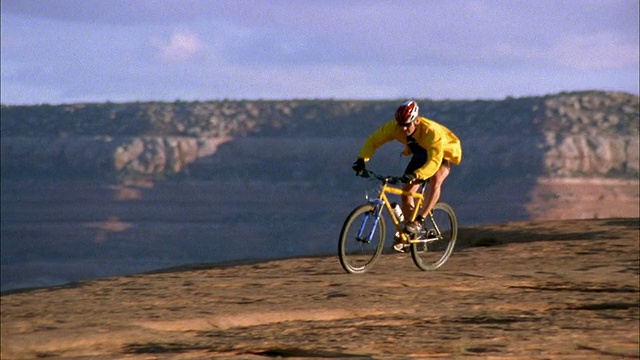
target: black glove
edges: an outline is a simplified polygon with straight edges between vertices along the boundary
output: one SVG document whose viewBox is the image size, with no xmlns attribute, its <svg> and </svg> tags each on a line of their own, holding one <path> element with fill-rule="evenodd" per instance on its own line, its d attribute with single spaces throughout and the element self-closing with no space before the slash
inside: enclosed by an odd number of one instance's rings
<svg viewBox="0 0 640 360">
<path fill-rule="evenodd" d="M 357 176 L 361 176 L 365 171 L 366 169 L 365 162 L 363 158 L 358 158 L 353 164 L 352 168 L 356 173 Z"/>
<path fill-rule="evenodd" d="M 411 173 L 406 173 L 400 178 L 401 182 L 406 184 L 414 182 L 417 179 L 415 175 Z"/>
</svg>

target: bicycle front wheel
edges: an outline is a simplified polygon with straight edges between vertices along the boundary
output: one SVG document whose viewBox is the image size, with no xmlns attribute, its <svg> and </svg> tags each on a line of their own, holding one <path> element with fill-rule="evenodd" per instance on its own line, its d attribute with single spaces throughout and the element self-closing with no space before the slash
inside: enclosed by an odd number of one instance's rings
<svg viewBox="0 0 640 360">
<path fill-rule="evenodd" d="M 384 246 L 385 228 L 384 218 L 382 216 L 376 217 L 376 207 L 369 204 L 364 204 L 353 210 L 348 216 L 345 221 L 340 235 L 339 246 L 339 258 L 342 266 L 346 272 L 353 274 L 363 273 L 370 269 L 381 254 Z"/>
<path fill-rule="evenodd" d="M 451 206 L 445 203 L 437 203 L 432 211 L 432 215 L 425 219 L 424 227 L 426 231 L 426 237 L 419 242 L 411 243 L 411 252 L 413 260 L 417 267 L 425 271 L 435 270 L 444 264 L 450 256 L 454 248 L 458 231 L 457 220 Z"/>
</svg>

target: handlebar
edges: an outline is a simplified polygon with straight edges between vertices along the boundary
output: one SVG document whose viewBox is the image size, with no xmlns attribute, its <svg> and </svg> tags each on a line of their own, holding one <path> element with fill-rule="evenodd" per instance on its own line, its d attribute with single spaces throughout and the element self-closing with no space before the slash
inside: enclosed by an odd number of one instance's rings
<svg viewBox="0 0 640 360">
<path fill-rule="evenodd" d="M 373 178 L 382 182 L 386 184 L 397 184 L 401 182 L 401 177 L 391 176 L 386 176 L 380 175 L 371 170 L 365 169 L 364 169 L 361 174 L 358 175 L 364 178 Z"/>
</svg>

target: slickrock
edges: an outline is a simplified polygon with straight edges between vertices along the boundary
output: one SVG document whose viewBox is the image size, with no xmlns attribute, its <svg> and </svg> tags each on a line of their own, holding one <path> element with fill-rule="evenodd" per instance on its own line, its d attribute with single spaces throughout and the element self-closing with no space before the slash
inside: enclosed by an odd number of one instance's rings
<svg viewBox="0 0 640 360">
<path fill-rule="evenodd" d="M 4 294 L 2 298 L 2 359 L 44 358 L 143 359 L 258 359 L 270 357 L 307 358 L 418 359 L 431 358 L 622 359 L 639 357 L 639 219 L 613 219 L 507 223 L 462 229 L 458 248 L 442 268 L 433 272 L 418 271 L 407 254 L 385 254 L 368 274 L 354 275 L 344 274 L 336 256 L 302 258 L 222 266 L 198 265 L 148 274 L 78 282 L 63 286 Z"/>
</svg>

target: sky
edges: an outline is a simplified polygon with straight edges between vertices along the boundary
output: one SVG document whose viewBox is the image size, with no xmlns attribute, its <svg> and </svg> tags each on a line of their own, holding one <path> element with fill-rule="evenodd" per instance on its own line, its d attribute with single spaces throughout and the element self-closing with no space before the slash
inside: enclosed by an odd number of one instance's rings
<svg viewBox="0 0 640 360">
<path fill-rule="evenodd" d="M 325 99 L 501 99 L 507 97 L 541 96 L 566 91 L 599 90 L 639 93 L 639 3 L 635 0 L 217 0 L 1 0 L 1 104 L 8 105 L 53 104 L 93 102 Z"/>
</svg>

